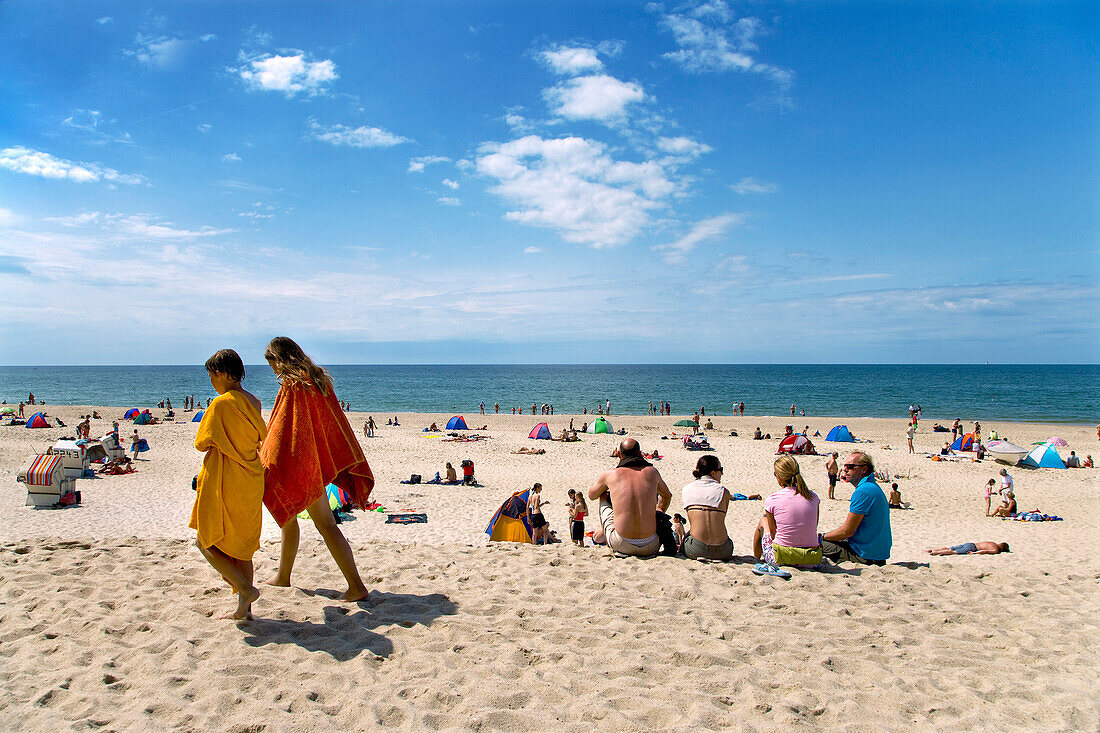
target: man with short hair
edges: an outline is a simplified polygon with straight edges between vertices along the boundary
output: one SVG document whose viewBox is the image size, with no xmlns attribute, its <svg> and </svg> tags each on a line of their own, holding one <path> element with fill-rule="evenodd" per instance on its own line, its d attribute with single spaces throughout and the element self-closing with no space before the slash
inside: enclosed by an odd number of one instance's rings
<svg viewBox="0 0 1100 733">
<path fill-rule="evenodd" d="M 1067 468 L 1080 468 L 1080 463 L 1079 458 L 1076 456 L 1075 451 L 1071 451 L 1069 457 L 1065 460 L 1065 464 Z"/>
<path fill-rule="evenodd" d="M 887 498 L 875 481 L 873 461 L 869 455 L 861 451 L 853 451 L 843 463 L 841 469 L 841 478 L 855 487 L 850 500 L 849 512 L 844 522 L 837 528 L 821 535 L 824 556 L 836 562 L 847 560 L 863 564 L 883 566 L 889 557 L 892 546 L 889 508 Z"/>
<path fill-rule="evenodd" d="M 599 503 L 599 514 L 602 531 L 597 530 L 593 539 L 598 543 L 605 541 L 612 550 L 621 554 L 639 556 L 655 556 L 662 545 L 657 533 L 656 511 L 666 512 L 671 500 L 671 493 L 656 468 L 644 459 L 639 443 L 630 437 L 621 442 L 618 449 L 620 460 L 616 468 L 602 473 L 588 493 L 590 499 Z"/>
</svg>

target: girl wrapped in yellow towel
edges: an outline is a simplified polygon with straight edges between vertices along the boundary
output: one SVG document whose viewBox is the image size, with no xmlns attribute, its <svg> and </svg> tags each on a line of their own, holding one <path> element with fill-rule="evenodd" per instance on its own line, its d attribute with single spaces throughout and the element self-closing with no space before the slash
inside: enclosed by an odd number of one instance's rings
<svg viewBox="0 0 1100 733">
<path fill-rule="evenodd" d="M 205 452 L 202 468 L 197 478 L 197 494 L 189 525 L 198 531 L 197 545 L 206 559 L 238 593 L 238 607 L 220 618 L 243 620 L 251 618 L 251 605 L 260 595 L 254 584 L 253 555 L 259 548 L 264 488 L 264 472 L 259 456 L 260 445 L 266 434 L 265 424 L 260 413 L 261 402 L 240 386 L 246 372 L 241 357 L 229 348 L 215 353 L 205 364 L 212 385 L 219 394 L 209 405 L 200 423 L 195 441 L 196 450 Z"/>
</svg>

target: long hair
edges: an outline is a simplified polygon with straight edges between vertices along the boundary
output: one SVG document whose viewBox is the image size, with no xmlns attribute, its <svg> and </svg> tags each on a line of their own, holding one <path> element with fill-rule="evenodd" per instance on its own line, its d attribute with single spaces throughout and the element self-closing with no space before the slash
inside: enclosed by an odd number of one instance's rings
<svg viewBox="0 0 1100 733">
<path fill-rule="evenodd" d="M 720 462 L 716 456 L 712 454 L 704 454 L 697 462 L 697 467 L 691 474 L 697 479 L 709 474 L 721 468 Z"/>
<path fill-rule="evenodd" d="M 812 494 L 801 475 L 799 465 L 794 457 L 789 455 L 785 455 L 776 459 L 774 466 L 774 473 L 784 486 L 794 489 L 798 495 L 807 500 L 812 502 Z"/>
<path fill-rule="evenodd" d="M 264 356 L 271 364 L 280 381 L 300 384 L 314 388 L 323 393 L 333 388 L 331 377 L 327 371 L 315 363 L 301 348 L 298 344 L 288 337 L 280 336 L 272 339 L 265 351 Z"/>
</svg>

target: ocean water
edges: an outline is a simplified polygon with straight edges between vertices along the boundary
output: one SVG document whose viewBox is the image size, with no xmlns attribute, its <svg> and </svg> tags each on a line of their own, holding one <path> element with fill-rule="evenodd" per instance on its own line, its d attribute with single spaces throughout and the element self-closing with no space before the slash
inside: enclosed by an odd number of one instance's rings
<svg viewBox="0 0 1100 733">
<path fill-rule="evenodd" d="M 735 402 L 744 401 L 747 415 L 788 415 L 791 403 L 810 416 L 905 417 L 910 403 L 920 403 L 926 420 L 1005 420 L 1089 424 L 1100 423 L 1100 365 L 357 365 L 330 365 L 338 397 L 350 403 L 353 410 L 384 414 L 394 412 L 444 412 L 476 414 L 483 400 L 489 413 L 499 401 L 502 413 L 522 404 L 527 415 L 532 404 L 552 403 L 556 414 L 578 413 L 610 399 L 612 414 L 646 414 L 649 400 L 670 402 L 674 415 L 689 415 L 704 406 L 708 414 L 729 415 Z M 74 366 L 0 367 L 0 398 L 14 404 L 31 392 L 47 403 L 149 408 L 168 396 L 178 409 L 188 393 L 203 401 L 216 395 L 201 365 L 180 366 Z M 248 366 L 245 384 L 269 408 L 279 387 L 267 364 Z"/>
</svg>

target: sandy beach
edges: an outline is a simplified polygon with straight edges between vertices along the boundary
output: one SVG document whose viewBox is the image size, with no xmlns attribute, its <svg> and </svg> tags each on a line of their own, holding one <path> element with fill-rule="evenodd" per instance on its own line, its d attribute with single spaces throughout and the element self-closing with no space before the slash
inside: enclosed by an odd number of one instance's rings
<svg viewBox="0 0 1100 733">
<path fill-rule="evenodd" d="M 906 453 L 903 419 L 797 417 L 795 427 L 823 433 L 840 422 L 871 442 L 860 446 L 897 480 L 909 509 L 892 512 L 894 550 L 886 568 L 839 565 L 824 571 L 796 571 L 789 581 L 751 574 L 751 535 L 763 509 L 760 501 L 733 502 L 726 523 L 739 559 L 730 564 L 702 564 L 680 558 L 615 559 L 602 548 L 487 544 L 484 530 L 493 512 L 511 493 L 541 481 L 551 527 L 567 538 L 566 490 L 587 490 L 598 473 L 612 466 L 617 436 L 591 435 L 571 444 L 526 439 L 532 426 L 546 419 L 554 432 L 591 416 L 465 415 L 470 427 L 487 426 L 485 441 L 458 444 L 420 430 L 450 414 L 401 414 L 401 427 L 381 426 L 375 438 L 362 437 L 363 413 L 349 414 L 378 481 L 373 498 L 387 509 L 426 512 L 427 524 L 386 524 L 384 513 L 358 511 L 343 525 L 371 593 L 368 603 L 338 604 L 341 577 L 314 529 L 305 522 L 293 588 L 264 588 L 252 621 L 238 626 L 215 618 L 232 603 L 230 590 L 198 554 L 187 526 L 201 456 L 192 446 L 197 424 L 184 421 L 138 428 L 150 444 L 135 474 L 79 480 L 83 505 L 59 511 L 32 510 L 15 475 L 26 458 L 67 434 L 90 406 L 46 406 L 69 428 L 0 427 L 0 691 L 0 719 L 5 729 L 355 730 L 368 728 L 514 730 L 666 729 L 819 730 L 1096 730 L 1100 724 L 1100 674 L 1097 663 L 1100 564 L 1091 549 L 1100 533 L 1100 471 L 1013 468 L 1018 506 L 1064 517 L 1062 522 L 1015 522 L 983 517 L 983 486 L 1002 466 L 993 462 L 934 462 L 922 455 L 943 445 L 932 416 L 921 421 L 914 456 Z M 726 469 L 724 483 L 733 491 L 766 495 L 777 488 L 771 469 L 778 440 L 752 441 L 754 427 L 780 436 L 789 417 L 717 417 L 708 435 Z M 677 417 L 611 416 L 612 423 L 664 457 L 656 464 L 673 492 L 673 512 L 698 457 L 671 437 Z M 982 427 L 1023 446 L 1058 434 L 1081 456 L 1098 453 L 1095 431 L 1083 426 L 985 422 Z M 809 486 L 822 497 L 820 529 L 835 528 L 845 516 L 851 487 L 841 483 L 829 502 L 823 455 L 798 457 Z M 413 473 L 429 477 L 468 457 L 482 487 L 400 484 Z M 1013 552 L 998 556 L 929 557 L 926 548 L 980 540 L 1008 541 Z M 266 514 L 257 577 L 272 573 L 278 554 L 278 529 Z M 101 407 L 91 435 L 103 435 L 122 410 Z M 820 452 L 852 448 L 814 438 Z M 524 446 L 545 448 L 545 455 L 515 455 Z"/>
</svg>

